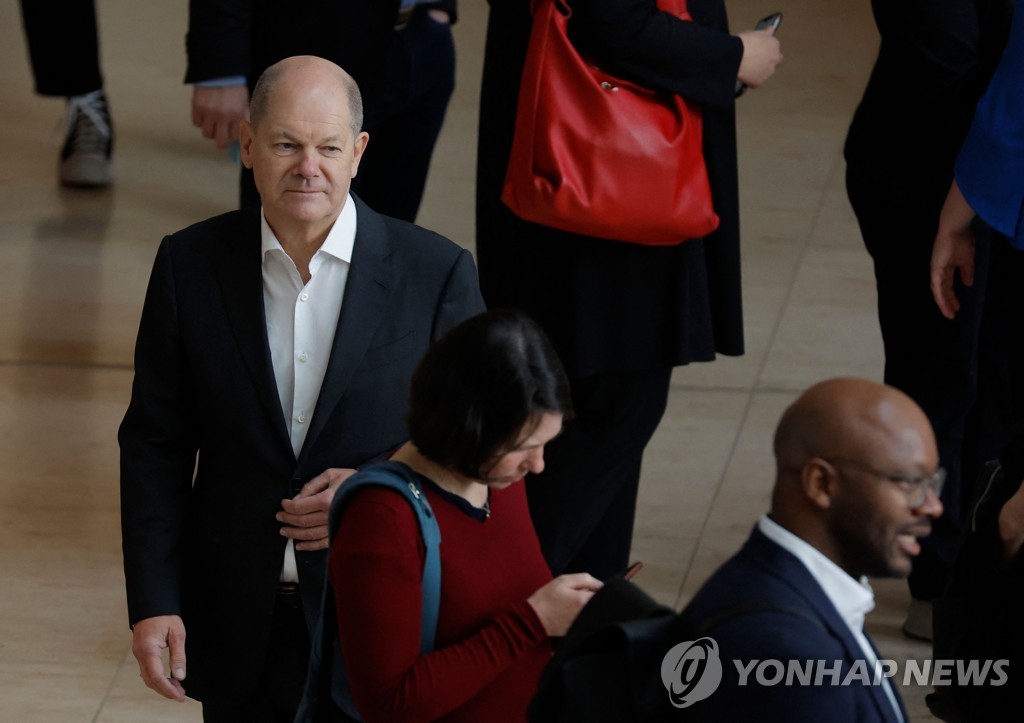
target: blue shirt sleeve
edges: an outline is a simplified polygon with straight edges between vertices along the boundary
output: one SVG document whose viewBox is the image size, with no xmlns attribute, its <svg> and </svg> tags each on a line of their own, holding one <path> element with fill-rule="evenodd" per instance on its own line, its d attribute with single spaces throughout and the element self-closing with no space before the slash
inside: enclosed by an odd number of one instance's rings
<svg viewBox="0 0 1024 723">
<path fill-rule="evenodd" d="M 989 85 L 977 108 L 974 119 L 957 160 L 955 175 L 961 190 L 973 209 L 984 221 L 1009 239 L 1015 247 L 1024 250 L 1024 0 L 1017 0 L 1009 37 L 1004 53 Z"/>
</svg>

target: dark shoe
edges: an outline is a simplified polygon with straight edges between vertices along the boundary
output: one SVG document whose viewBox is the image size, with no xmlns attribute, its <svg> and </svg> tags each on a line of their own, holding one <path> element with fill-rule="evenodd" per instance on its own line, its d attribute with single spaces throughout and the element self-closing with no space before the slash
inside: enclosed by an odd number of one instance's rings
<svg viewBox="0 0 1024 723">
<path fill-rule="evenodd" d="M 66 138 L 60 157 L 59 179 L 63 185 L 81 187 L 104 187 L 112 182 L 111 164 L 113 133 L 105 92 L 101 89 L 88 94 L 68 98 L 68 109 Z"/>
</svg>

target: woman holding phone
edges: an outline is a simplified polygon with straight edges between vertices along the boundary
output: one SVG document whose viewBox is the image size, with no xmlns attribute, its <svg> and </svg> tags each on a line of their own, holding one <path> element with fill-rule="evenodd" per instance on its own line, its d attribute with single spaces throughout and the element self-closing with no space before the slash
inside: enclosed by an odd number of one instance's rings
<svg viewBox="0 0 1024 723">
<path fill-rule="evenodd" d="M 542 669 L 551 655 L 551 637 L 562 635 L 601 583 L 586 573 L 553 578 L 545 563 L 528 512 L 522 477 L 543 470 L 545 445 L 560 433 L 564 419 L 571 411 L 568 386 L 560 363 L 540 329 L 525 316 L 511 312 L 490 312 L 467 320 L 432 345 L 412 377 L 408 417 L 410 440 L 390 458 L 416 473 L 441 530 L 441 594 L 434 651 L 420 653 L 421 601 L 425 548 L 415 515 L 407 501 L 393 490 L 375 487 L 361 489 L 345 507 L 330 552 L 329 575 L 335 594 L 339 639 L 354 702 L 364 721 L 442 721 L 524 720 Z M 336 709 L 334 720 L 346 720 Z"/>
</svg>

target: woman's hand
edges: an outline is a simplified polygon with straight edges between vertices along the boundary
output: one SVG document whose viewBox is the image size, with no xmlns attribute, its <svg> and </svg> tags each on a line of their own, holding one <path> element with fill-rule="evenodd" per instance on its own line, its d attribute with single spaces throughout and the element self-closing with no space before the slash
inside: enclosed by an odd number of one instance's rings
<svg viewBox="0 0 1024 723">
<path fill-rule="evenodd" d="M 774 37 L 774 31 L 769 29 L 742 32 L 738 36 L 743 43 L 744 49 L 738 73 L 738 79 L 751 88 L 757 88 L 764 84 L 773 74 L 776 68 L 783 59 L 778 39 Z"/>
<path fill-rule="evenodd" d="M 595 592 L 602 587 L 603 583 L 587 573 L 576 573 L 557 577 L 536 591 L 527 601 L 535 611 L 548 635 L 552 637 L 564 636 L 581 609 L 588 602 Z"/>
</svg>

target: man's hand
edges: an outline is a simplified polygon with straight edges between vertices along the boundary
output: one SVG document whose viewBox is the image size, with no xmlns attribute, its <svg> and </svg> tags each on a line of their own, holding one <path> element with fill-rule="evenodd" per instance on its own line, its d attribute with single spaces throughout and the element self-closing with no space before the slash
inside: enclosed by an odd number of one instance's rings
<svg viewBox="0 0 1024 723">
<path fill-rule="evenodd" d="M 249 119 L 248 91 L 245 85 L 215 87 L 193 86 L 191 115 L 193 124 L 201 129 L 204 137 L 214 140 L 218 148 L 225 149 L 230 142 L 239 138 L 239 125 L 241 121 Z"/>
<path fill-rule="evenodd" d="M 975 214 L 954 180 L 940 215 L 938 231 L 933 247 L 931 262 L 930 287 L 937 305 L 946 318 L 953 319 L 961 306 L 953 289 L 955 274 L 959 272 L 960 279 L 965 286 L 972 287 L 974 272 L 975 238 L 970 226 Z"/>
<path fill-rule="evenodd" d="M 132 651 L 139 665 L 140 675 L 147 686 L 165 697 L 182 702 L 185 698 L 185 693 L 181 682 L 186 678 L 185 629 L 182 619 L 176 615 L 151 617 L 141 620 L 134 625 Z M 171 673 L 169 678 L 162 663 L 162 651 L 169 647 L 169 658 Z"/>
<path fill-rule="evenodd" d="M 282 512 L 277 513 L 276 519 L 286 525 L 281 528 L 281 534 L 296 541 L 295 549 L 301 551 L 310 551 L 328 548 L 328 514 L 336 489 L 357 470 L 342 468 L 331 468 L 318 475 L 305 484 L 297 496 L 293 500 L 286 499 L 282 501 Z"/>
</svg>

